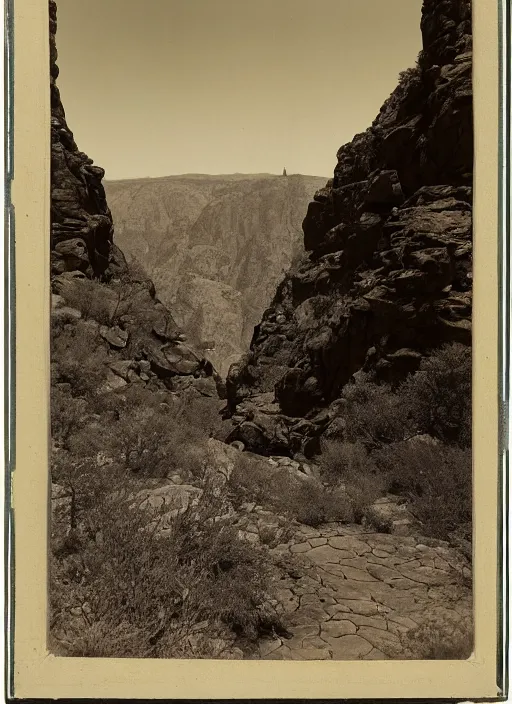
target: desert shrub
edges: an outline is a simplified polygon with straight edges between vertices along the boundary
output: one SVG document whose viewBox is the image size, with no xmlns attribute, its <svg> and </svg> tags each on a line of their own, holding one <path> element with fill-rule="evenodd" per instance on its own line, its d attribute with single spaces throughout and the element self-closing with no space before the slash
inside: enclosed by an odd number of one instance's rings
<svg viewBox="0 0 512 704">
<path fill-rule="evenodd" d="M 405 433 L 406 419 L 400 398 L 394 393 L 388 385 L 379 385 L 368 382 L 350 384 L 344 389 L 343 396 L 345 403 L 343 410 L 345 425 L 344 438 L 352 443 L 362 442 L 370 448 L 383 443 L 387 443 L 402 439 Z"/>
<path fill-rule="evenodd" d="M 368 508 L 380 497 L 384 495 L 384 484 L 382 478 L 377 475 L 362 474 L 360 475 L 353 475 L 347 479 L 345 486 L 345 491 L 346 499 L 351 510 L 351 515 L 350 522 L 361 523 L 365 516 Z"/>
<path fill-rule="evenodd" d="M 66 304 L 80 311 L 84 320 L 93 320 L 101 324 L 110 326 L 118 323 L 120 318 L 137 310 L 140 304 L 141 296 L 150 286 L 151 282 L 145 273 L 137 268 L 133 276 L 129 273 L 124 274 L 120 279 L 112 281 L 107 285 L 96 280 L 83 279 L 77 282 L 75 286 L 65 291 Z"/>
<path fill-rule="evenodd" d="M 236 460 L 227 484 L 230 499 L 235 507 L 238 508 L 244 503 L 248 503 L 253 502 L 259 505 L 269 505 L 272 501 L 273 496 L 269 483 L 269 469 L 260 461 L 254 460 L 245 453 L 241 453 Z"/>
<path fill-rule="evenodd" d="M 417 69 L 411 67 L 400 72 L 399 74 L 398 85 L 403 89 L 407 89 L 407 87 L 419 77 Z"/>
<path fill-rule="evenodd" d="M 77 457 L 68 451 L 58 451 L 52 456 L 51 467 L 52 481 L 57 483 L 65 489 L 69 500 L 64 523 L 64 534 L 75 533 L 80 523 L 84 529 L 87 523 L 87 512 L 93 507 L 95 494 L 99 484 L 104 485 L 108 483 L 105 481 L 106 471 L 98 467 L 93 457 Z M 115 477 L 114 469 L 108 468 L 109 482 Z"/>
<path fill-rule="evenodd" d="M 228 484 L 229 496 L 234 506 L 238 508 L 243 502 L 252 502 L 271 509 L 301 523 L 315 527 L 329 521 L 350 522 L 353 518 L 352 510 L 346 493 L 340 492 L 336 486 L 327 486 L 316 480 L 294 477 L 293 472 L 284 467 L 272 470 L 263 463 L 241 454 L 234 466 Z"/>
<path fill-rule="evenodd" d="M 202 434 L 207 437 L 213 437 L 220 432 L 223 425 L 223 421 L 218 404 L 215 398 L 204 397 L 198 398 L 184 399 L 182 406 L 182 417 L 184 417 L 184 422 L 188 423 L 192 422 L 196 429 Z"/>
<path fill-rule="evenodd" d="M 319 483 L 304 482 L 293 488 L 287 499 L 287 510 L 296 520 L 309 526 L 316 527 L 330 521 L 338 521 L 348 523 L 353 521 L 353 513 L 351 504 L 345 492 L 326 487 Z"/>
<path fill-rule="evenodd" d="M 110 314 L 110 319 L 109 324 L 116 324 L 124 315 L 132 315 L 137 316 L 137 313 L 142 313 L 139 309 L 141 305 L 141 294 L 144 299 L 143 293 L 146 287 L 144 283 L 135 281 L 128 275 L 117 282 L 111 284 L 110 287 L 112 293 L 113 305 Z"/>
<path fill-rule="evenodd" d="M 406 659 L 429 660 L 457 660 L 468 659 L 472 654 L 474 638 L 472 625 L 469 619 L 448 619 L 445 613 L 442 619 L 432 616 L 417 628 L 408 631 L 401 639 L 404 647 L 404 655 Z"/>
<path fill-rule="evenodd" d="M 116 422 L 112 423 L 107 432 L 105 443 L 130 471 L 150 476 L 164 476 L 173 472 L 200 477 L 204 468 L 207 436 L 206 428 L 196 425 L 194 416 L 195 404 L 190 405 L 182 402 L 171 405 L 163 404 L 160 408 L 154 409 L 139 406 L 125 409 Z"/>
<path fill-rule="evenodd" d="M 88 397 L 95 394 L 105 379 L 107 371 L 105 364 L 107 360 L 107 352 L 96 329 L 80 321 L 75 325 L 66 327 L 53 342 L 52 349 L 52 356 L 55 366 L 54 380 L 70 384 L 72 396 L 81 396 Z"/>
<path fill-rule="evenodd" d="M 169 402 L 169 393 L 165 391 L 154 392 L 149 390 L 142 384 L 130 384 L 119 391 L 99 394 L 93 398 L 89 399 L 89 404 L 94 413 L 111 416 L 122 416 L 137 409 L 147 409 L 153 411 L 161 408 L 161 404 Z"/>
<path fill-rule="evenodd" d="M 261 543 L 273 547 L 280 542 L 276 535 L 276 529 L 272 527 L 268 526 L 261 526 L 259 530 L 259 538 Z"/>
<path fill-rule="evenodd" d="M 216 519 L 226 511 L 221 500 L 207 489 L 198 505 L 175 518 L 165 535 L 158 532 L 162 511 L 136 508 L 128 491 L 121 485 L 116 492 L 99 485 L 94 493 L 94 501 L 88 512 L 88 521 L 96 540 L 85 546 L 78 558 L 59 560 L 54 556 L 52 563 L 52 629 L 54 638 L 68 655 L 95 656 L 168 657 L 195 656 L 189 641 L 198 623 L 209 621 L 211 633 L 216 624 L 248 639 L 254 639 L 259 634 L 280 625 L 269 604 L 269 566 L 262 551 L 239 538 L 236 529 L 228 523 Z M 66 631 L 74 627 L 69 614 L 71 604 L 86 610 L 72 638 L 65 638 Z"/>
<path fill-rule="evenodd" d="M 309 487 L 309 482 L 307 487 L 304 483 L 298 486 L 293 486 L 286 497 L 286 511 L 294 518 L 300 522 L 313 527 L 317 527 L 328 520 L 329 508 L 328 498 L 325 490 L 323 486 L 314 484 Z"/>
<path fill-rule="evenodd" d="M 110 443 L 117 451 L 118 457 L 124 461 L 125 467 L 133 472 L 140 472 L 152 476 L 161 476 L 166 473 L 168 451 L 171 450 L 171 435 L 169 418 L 164 413 L 142 413 L 137 410 L 121 417 L 118 422 L 113 425 Z"/>
<path fill-rule="evenodd" d="M 120 392 L 97 394 L 97 380 L 94 384 L 96 370 L 84 370 L 74 362 L 59 366 L 59 378 L 73 380 L 73 384 L 54 383 L 52 389 L 52 437 L 78 458 L 94 457 L 101 452 L 126 469 L 144 476 L 159 477 L 174 473 L 190 478 L 202 478 L 206 465 L 206 443 L 220 418 L 214 399 L 179 399 L 165 391 L 154 393 L 137 384 L 130 385 Z M 79 386 L 69 372 L 70 367 L 81 378 L 82 373 L 89 376 Z M 74 397 L 72 393 L 82 392 L 84 396 Z"/>
<path fill-rule="evenodd" d="M 318 459 L 322 473 L 328 483 L 339 487 L 335 494 L 349 507 L 350 522 L 361 522 L 366 510 L 374 501 L 385 493 L 385 487 L 382 475 L 372 456 L 361 442 L 355 443 L 337 442 L 332 440 L 322 441 L 322 453 Z"/>
<path fill-rule="evenodd" d="M 390 491 L 401 493 L 409 498 L 411 511 L 423 525 L 423 530 L 429 535 L 445 539 L 453 531 L 460 527 L 471 523 L 472 511 L 472 466 L 470 450 L 438 443 L 424 441 L 420 437 L 416 439 L 392 445 L 378 452 L 377 460 L 387 479 Z"/>
<path fill-rule="evenodd" d="M 447 442 L 454 442 L 464 447 L 471 445 L 472 359 L 471 348 L 458 344 L 451 344 L 441 348 L 429 357 L 423 360 L 419 371 L 409 377 L 400 388 L 398 394 L 414 426 L 419 432 L 430 434 Z"/>
<path fill-rule="evenodd" d="M 360 442 L 351 443 L 345 442 L 339 442 L 332 440 L 328 440 L 321 443 L 322 453 L 318 459 L 322 473 L 328 481 L 336 483 L 349 477 L 360 474 L 375 474 L 378 470 L 376 465 L 366 447 Z"/>
<path fill-rule="evenodd" d="M 94 320 L 102 324 L 109 324 L 111 318 L 110 287 L 95 280 L 85 279 L 81 279 L 76 285 L 66 290 L 65 295 L 67 305 L 80 311 L 84 320 Z"/>
<path fill-rule="evenodd" d="M 50 405 L 51 411 L 51 428 L 52 438 L 66 447 L 72 435 L 77 432 L 81 425 L 85 410 L 83 399 L 72 397 L 70 392 L 58 385 L 54 385 L 51 389 Z"/>
</svg>

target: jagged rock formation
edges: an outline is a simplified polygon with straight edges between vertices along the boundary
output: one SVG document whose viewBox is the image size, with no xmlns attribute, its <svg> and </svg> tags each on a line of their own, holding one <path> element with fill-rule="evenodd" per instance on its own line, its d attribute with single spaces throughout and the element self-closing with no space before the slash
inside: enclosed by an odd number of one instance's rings
<svg viewBox="0 0 512 704">
<path fill-rule="evenodd" d="M 112 218 L 106 200 L 102 182 L 105 170 L 94 165 L 92 159 L 78 149 L 67 123 L 56 81 L 58 77 L 56 38 L 57 22 L 57 8 L 54 0 L 49 0 L 50 24 L 50 79 L 51 101 L 51 257 L 52 273 L 59 274 L 65 271 L 80 270 L 91 276 L 108 277 L 110 267 L 117 268 L 124 266 L 122 258 L 113 246 L 113 231 Z"/>
<path fill-rule="evenodd" d="M 191 175 L 107 182 L 105 186 L 116 229 L 116 241 L 125 252 L 140 261 L 154 281 L 160 298 L 171 308 L 176 319 L 197 346 L 201 346 L 220 373 L 225 376 L 231 363 L 235 361 L 248 349 L 254 328 L 273 296 L 281 278 L 301 249 L 302 235 L 301 222 L 309 200 L 326 180 L 316 177 L 294 175 L 287 178 L 263 174 L 249 175 L 236 174 L 219 176 Z"/>
<path fill-rule="evenodd" d="M 398 86 L 370 128 L 339 150 L 334 176 L 313 198 L 303 223 L 305 256 L 287 273 L 253 337 L 249 354 L 231 368 L 227 380 L 230 410 L 238 425 L 231 436 L 262 452 L 296 452 L 316 449 L 314 439 L 327 427 L 342 387 L 360 370 L 372 371 L 378 379 L 395 382 L 417 369 L 424 354 L 446 341 L 471 342 L 472 236 L 472 173 L 473 151 L 472 112 L 471 9 L 469 0 L 424 1 L 422 20 L 423 48 L 416 67 L 403 73 Z"/>
<path fill-rule="evenodd" d="M 150 365 L 151 373 L 168 384 L 170 379 L 183 376 L 212 377 L 216 376 L 211 363 L 185 343 L 186 337 L 167 308 L 156 297 L 154 284 L 146 277 L 135 274 L 128 266 L 123 253 L 113 242 L 114 228 L 103 185 L 104 169 L 94 165 L 92 159 L 78 149 L 67 123 L 56 80 L 58 75 L 56 39 L 57 23 L 57 8 L 54 0 L 49 0 L 50 28 L 51 126 L 51 269 L 54 298 L 53 315 L 62 318 L 62 307 L 69 318 L 69 305 L 76 313 L 84 304 L 93 305 L 95 297 L 103 300 L 103 314 L 108 318 L 102 336 L 112 350 L 124 350 L 130 341 L 137 362 L 141 360 Z M 95 292 L 87 283 L 87 279 L 107 283 Z M 112 282 L 113 288 L 108 288 L 108 282 Z"/>
</svg>

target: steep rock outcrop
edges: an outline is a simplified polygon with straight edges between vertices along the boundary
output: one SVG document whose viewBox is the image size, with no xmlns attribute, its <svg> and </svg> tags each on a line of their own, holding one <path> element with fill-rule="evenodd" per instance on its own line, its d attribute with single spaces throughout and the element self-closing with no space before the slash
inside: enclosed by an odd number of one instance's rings
<svg viewBox="0 0 512 704">
<path fill-rule="evenodd" d="M 422 19 L 423 48 L 416 67 L 401 74 L 399 85 L 382 108 L 372 126 L 339 150 L 334 176 L 313 198 L 303 223 L 305 256 L 286 274 L 253 337 L 249 354 L 230 370 L 227 381 L 230 411 L 237 424 L 232 436 L 258 448 L 288 447 L 289 452 L 306 450 L 330 422 L 329 404 L 336 404 L 343 386 L 360 370 L 371 371 L 377 378 L 395 383 L 417 369 L 423 356 L 442 343 L 453 341 L 471 344 L 473 131 L 472 118 L 471 6 L 468 0 L 424 1 Z M 258 393 L 275 402 L 267 406 L 253 402 Z"/>
<path fill-rule="evenodd" d="M 177 321 L 225 377 L 231 363 L 248 349 L 254 328 L 272 299 L 279 281 L 302 249 L 301 222 L 308 203 L 326 179 L 299 175 L 282 176 L 233 174 L 220 176 L 190 175 L 106 182 L 105 187 L 114 218 L 117 242 L 125 252 L 140 261 L 155 282 L 160 299 L 172 309 Z"/>
<path fill-rule="evenodd" d="M 211 363 L 186 343 L 186 338 L 170 312 L 156 297 L 155 286 L 148 278 L 129 267 L 122 252 L 113 242 L 114 228 L 103 185 L 104 169 L 94 165 L 92 159 L 80 151 L 68 126 L 56 81 L 58 77 L 56 38 L 57 24 L 57 8 L 54 0 L 49 0 L 50 42 L 51 140 L 51 264 L 52 290 L 55 296 L 52 315 L 59 318 L 73 316 L 69 311 L 82 315 L 78 309 L 90 308 L 100 304 L 107 323 L 98 330 L 113 352 L 123 354 L 129 340 L 135 361 L 148 364 L 153 376 L 172 386 L 172 378 L 185 376 L 218 378 Z M 62 314 L 62 307 L 67 303 L 67 313 Z"/>
<path fill-rule="evenodd" d="M 113 229 L 111 213 L 108 207 L 102 182 L 105 170 L 94 165 L 92 159 L 78 149 L 68 125 L 56 82 L 58 75 L 56 39 L 57 21 L 57 8 L 54 0 L 49 0 L 50 24 L 50 79 L 51 101 L 51 259 L 52 273 L 59 274 L 66 271 L 79 270 L 96 277 L 108 277 L 112 269 L 123 268 L 123 259 L 113 245 Z"/>
</svg>

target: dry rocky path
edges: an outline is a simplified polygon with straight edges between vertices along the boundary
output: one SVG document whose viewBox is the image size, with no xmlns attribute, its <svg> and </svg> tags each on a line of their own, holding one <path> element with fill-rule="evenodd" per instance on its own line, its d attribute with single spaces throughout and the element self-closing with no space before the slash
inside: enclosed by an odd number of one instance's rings
<svg viewBox="0 0 512 704">
<path fill-rule="evenodd" d="M 412 657 L 409 636 L 419 629 L 428 627 L 419 638 L 424 639 L 429 626 L 434 639 L 459 629 L 468 633 L 472 621 L 471 562 L 460 550 L 445 541 L 419 536 L 378 532 L 370 526 L 333 522 L 314 527 L 304 525 L 254 503 L 245 503 L 225 515 L 226 520 L 238 529 L 240 538 L 262 546 L 272 557 L 274 579 L 271 603 L 284 629 L 260 640 L 251 658 L 270 660 L 359 660 L 406 659 Z M 184 483 L 177 474 L 170 480 L 146 480 L 148 486 L 138 493 L 140 508 L 168 507 L 169 520 L 197 503 L 203 489 Z M 237 450 L 210 440 L 211 463 L 222 485 L 231 472 Z M 216 657 L 234 659 L 249 657 L 243 645 L 221 628 L 211 641 Z M 69 505 L 69 497 L 63 487 L 53 484 L 52 489 L 52 508 L 56 511 Z M 205 622 L 196 626 L 194 630 L 211 630 L 211 624 Z M 159 531 L 162 535 L 171 529 L 164 520 Z M 279 474 L 284 469 L 275 463 L 267 465 Z M 398 529 L 404 530 L 404 518 L 395 522 Z M 71 614 L 82 611 L 78 604 Z"/>
<path fill-rule="evenodd" d="M 314 527 L 298 523 L 254 503 L 246 503 L 238 508 L 236 524 L 240 537 L 250 542 L 267 545 L 276 568 L 273 605 L 288 633 L 262 639 L 253 658 L 293 660 L 366 660 L 409 658 L 406 634 L 431 623 L 433 635 L 447 633 L 461 626 L 467 630 L 472 621 L 471 562 L 459 549 L 442 540 L 423 537 L 403 518 L 390 525 L 390 530 L 408 530 L 414 534 L 407 535 L 379 532 L 369 526 L 333 522 Z M 172 515 L 185 509 L 199 491 L 192 486 L 167 484 L 143 494 L 175 506 Z M 210 440 L 210 462 L 223 481 L 230 475 L 238 450 Z M 244 657 L 234 643 L 224 642 L 219 657 Z M 290 466 L 298 464 L 286 458 L 287 468 L 305 481 L 311 480 Z M 259 458 L 279 475 L 285 466 Z"/>
<path fill-rule="evenodd" d="M 271 551 L 278 560 L 291 561 L 288 570 L 284 569 L 277 592 L 277 609 L 284 614 L 284 622 L 292 637 L 287 639 L 278 637 L 264 639 L 259 646 L 259 656 L 264 659 L 322 660 L 331 659 L 349 660 L 356 659 L 373 660 L 405 657 L 403 635 L 425 623 L 433 622 L 439 627 L 470 621 L 472 606 L 470 585 L 471 571 L 467 560 L 443 541 L 368 532 L 358 526 L 328 524 L 317 529 L 301 525 L 289 543 L 278 546 Z M 301 567 L 296 571 L 292 566 L 294 562 Z"/>
</svg>

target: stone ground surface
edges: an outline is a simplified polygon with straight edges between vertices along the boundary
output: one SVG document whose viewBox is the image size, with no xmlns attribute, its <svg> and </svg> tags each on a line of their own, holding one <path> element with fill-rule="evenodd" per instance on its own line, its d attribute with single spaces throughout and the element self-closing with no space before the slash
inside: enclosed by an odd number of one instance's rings
<svg viewBox="0 0 512 704">
<path fill-rule="evenodd" d="M 449 633 L 460 624 L 467 631 L 472 621 L 471 562 L 462 552 L 445 541 L 413 535 L 376 532 L 375 528 L 341 523 L 327 523 L 315 528 L 298 523 L 254 503 L 246 503 L 224 517 L 238 527 L 240 538 L 267 547 L 274 564 L 274 598 L 271 603 L 288 633 L 261 639 L 251 659 L 308 660 L 358 660 L 405 659 L 411 657 L 404 635 L 431 623 L 434 636 Z M 161 485 L 159 480 L 134 496 L 140 503 L 140 508 L 168 505 L 170 520 L 198 501 L 201 489 L 185 483 L 177 475 Z M 217 478 L 223 482 L 230 473 L 235 449 L 211 441 L 210 451 Z M 234 659 L 248 657 L 234 635 L 224 633 L 212 639 L 216 657 Z M 70 500 L 64 487 L 52 484 L 52 505 L 54 510 L 66 510 Z M 212 631 L 212 623 L 197 624 L 196 630 Z M 402 519 L 396 527 L 391 520 L 390 528 L 404 528 Z M 162 535 L 169 529 L 163 523 Z M 80 611 L 80 606 L 70 612 Z"/>
<path fill-rule="evenodd" d="M 470 623 L 472 610 L 470 565 L 465 558 L 443 541 L 368 532 L 358 526 L 327 524 L 316 529 L 301 525 L 290 541 L 271 550 L 278 563 L 285 565 L 278 587 L 276 610 L 280 611 L 291 638 L 268 638 L 259 643 L 259 657 L 263 659 L 295 660 L 360 659 L 366 660 L 397 659 L 406 657 L 402 640 L 404 634 L 433 619 L 439 624 Z"/>
</svg>

